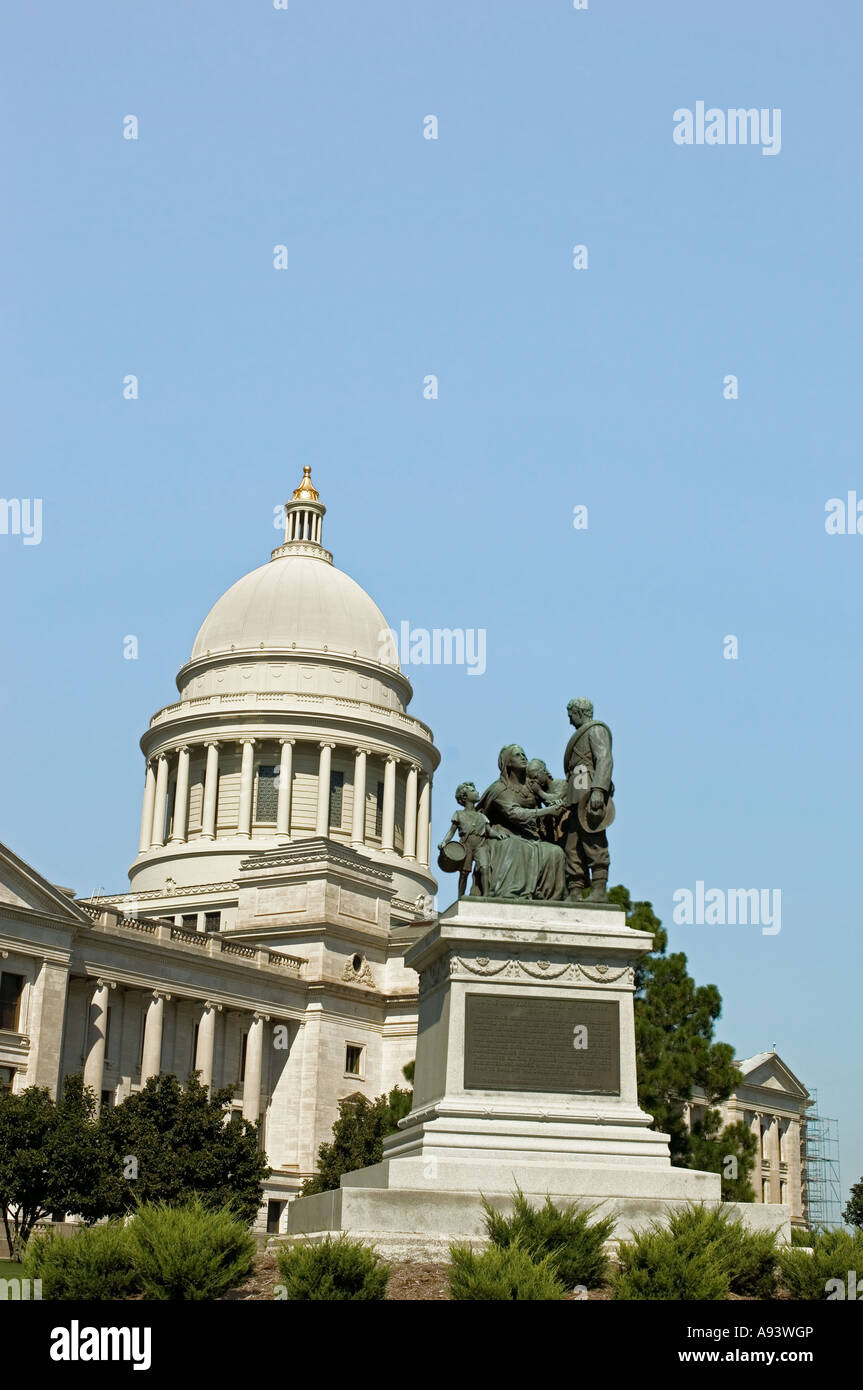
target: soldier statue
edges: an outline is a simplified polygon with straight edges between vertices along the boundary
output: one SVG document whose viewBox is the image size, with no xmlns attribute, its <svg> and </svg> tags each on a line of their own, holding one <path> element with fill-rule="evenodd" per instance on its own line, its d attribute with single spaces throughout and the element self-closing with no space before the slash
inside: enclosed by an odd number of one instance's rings
<svg viewBox="0 0 863 1390">
<path fill-rule="evenodd" d="M 584 697 L 570 700 L 567 709 L 569 719 L 575 730 L 568 743 L 564 755 L 564 769 L 568 789 L 567 798 L 570 808 L 566 818 L 563 845 L 566 863 L 566 888 L 570 900 L 582 899 L 584 888 L 589 886 L 590 901 L 606 901 L 610 860 L 606 830 L 614 818 L 612 771 L 613 767 L 611 730 L 604 722 L 594 719 L 593 703 Z"/>
</svg>

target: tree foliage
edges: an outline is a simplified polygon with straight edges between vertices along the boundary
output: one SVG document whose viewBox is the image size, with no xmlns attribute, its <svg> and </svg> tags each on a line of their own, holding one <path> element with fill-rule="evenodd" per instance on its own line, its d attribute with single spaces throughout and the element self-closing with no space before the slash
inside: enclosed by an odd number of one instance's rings
<svg viewBox="0 0 863 1390">
<path fill-rule="evenodd" d="M 259 1150 L 258 1127 L 235 1114 L 225 1117 L 232 1094 L 230 1087 L 209 1092 L 194 1073 L 183 1086 L 175 1075 L 152 1076 L 142 1089 L 114 1108 L 103 1111 L 100 1121 L 108 1173 L 105 1216 L 132 1212 L 140 1202 L 181 1204 L 198 1197 L 209 1210 L 229 1207 L 249 1225 L 261 1205 L 263 1181 L 268 1171 L 266 1156 Z"/>
<path fill-rule="evenodd" d="M 36 1223 L 59 1211 L 78 1216 L 88 1223 L 133 1212 L 140 1201 L 179 1204 L 199 1197 L 207 1208 L 229 1207 L 248 1225 L 259 1209 L 268 1164 L 258 1145 L 258 1128 L 235 1115 L 225 1119 L 231 1090 L 208 1092 L 193 1075 L 184 1086 L 173 1074 L 150 1079 L 140 1091 L 97 1116 L 95 1095 L 78 1074 L 67 1077 L 62 1097 L 55 1102 L 46 1088 L 29 1087 L 18 1095 L 0 1094 L 0 1208 L 10 1249 L 18 1259 Z"/>
<path fill-rule="evenodd" d="M 849 1225 L 863 1231 L 863 1177 L 857 1183 L 852 1186 L 849 1196 L 849 1200 L 843 1211 L 843 1220 Z"/>
<path fill-rule="evenodd" d="M 721 997 L 715 984 L 697 986 L 687 970 L 687 958 L 683 952 L 667 954 L 668 935 L 649 902 L 632 902 L 629 891 L 621 884 L 609 890 L 609 900 L 624 908 L 628 927 L 654 934 L 654 949 L 635 966 L 635 1022 L 639 1102 L 653 1117 L 657 1129 L 669 1134 L 672 1164 L 722 1173 L 724 1200 L 755 1200 L 748 1178 L 754 1151 L 754 1139 L 740 1122 L 720 1130 L 721 1116 L 714 1107 L 732 1093 L 743 1077 L 734 1063 L 734 1050 L 729 1044 L 713 1041 L 714 1026 L 721 1013 Z M 698 1086 L 708 1107 L 690 1133 L 683 1111 Z M 724 1175 L 736 1169 L 736 1177 Z"/>
<path fill-rule="evenodd" d="M 60 1101 L 55 1102 L 46 1088 L 30 1087 L 18 1094 L 0 1093 L 0 1205 L 6 1238 L 13 1258 L 19 1259 L 35 1224 L 55 1211 L 74 1211 L 83 1215 L 101 1215 L 99 1193 L 102 1168 L 93 1093 L 73 1079 Z"/>
<path fill-rule="evenodd" d="M 409 1113 L 412 1101 L 412 1091 L 395 1086 L 387 1095 L 382 1095 L 371 1101 L 362 1096 L 350 1096 L 339 1102 L 339 1116 L 333 1126 L 333 1140 L 319 1147 L 317 1175 L 303 1183 L 303 1194 L 307 1195 L 339 1188 L 341 1175 L 380 1162 L 383 1156 L 383 1139 L 398 1128 L 398 1121 Z"/>
</svg>

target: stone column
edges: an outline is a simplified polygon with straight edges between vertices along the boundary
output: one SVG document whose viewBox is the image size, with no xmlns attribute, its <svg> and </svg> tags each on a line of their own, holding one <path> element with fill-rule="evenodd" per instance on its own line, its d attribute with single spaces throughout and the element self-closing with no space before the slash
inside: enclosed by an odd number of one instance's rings
<svg viewBox="0 0 863 1390">
<path fill-rule="evenodd" d="M 398 760 L 394 755 L 389 755 L 385 761 L 382 819 L 381 850 L 393 850 L 394 846 L 396 771 Z"/>
<path fill-rule="evenodd" d="M 404 859 L 412 861 L 416 859 L 417 841 L 418 778 L 420 769 L 417 764 L 411 763 L 408 769 L 406 781 L 405 807 L 404 846 Z"/>
<path fill-rule="evenodd" d="M 291 738 L 280 739 L 281 751 L 279 773 L 277 808 L 277 834 L 290 837 L 292 783 L 292 757 L 295 740 Z"/>
<path fill-rule="evenodd" d="M 156 788 L 156 777 L 152 762 L 148 759 L 146 767 L 146 775 L 139 844 L 139 853 L 145 852 L 151 846 Z"/>
<path fill-rule="evenodd" d="M 190 754 L 188 745 L 181 745 L 178 750 L 178 760 L 172 831 L 169 842 L 185 842 L 187 837 Z"/>
<path fill-rule="evenodd" d="M 756 1201 L 763 1202 L 763 1179 L 762 1162 L 764 1154 L 764 1149 L 762 1123 L 762 1114 L 754 1111 L 750 1125 L 750 1129 L 756 1141 L 755 1156 L 753 1162 L 753 1172 L 751 1181 L 756 1193 Z"/>
<path fill-rule="evenodd" d="M 264 1033 L 264 1024 L 269 1021 L 269 1015 L 255 1012 L 247 1036 L 245 1067 L 243 1086 L 243 1118 L 255 1123 L 260 1117 L 260 1098 L 262 1081 Z"/>
<path fill-rule="evenodd" d="M 420 865 L 428 868 L 430 861 L 431 778 L 427 773 L 423 778 L 420 792 L 417 825 L 417 859 Z"/>
<path fill-rule="evenodd" d="M 780 1149 L 779 1134 L 780 1118 L 774 1114 L 770 1119 L 768 1134 L 768 1144 L 767 1155 L 770 1165 L 770 1200 L 777 1203 L 780 1199 Z"/>
<path fill-rule="evenodd" d="M 785 1161 L 787 1165 L 788 1190 L 792 1220 L 800 1220 L 804 1215 L 802 1197 L 800 1150 L 800 1122 L 796 1119 L 790 1119 L 785 1133 Z"/>
<path fill-rule="evenodd" d="M 153 990 L 147 1010 L 145 1024 L 143 1052 L 141 1070 L 141 1086 L 151 1077 L 159 1075 L 161 1068 L 161 1060 L 164 1008 L 165 999 L 170 1000 L 171 996 L 159 990 Z"/>
<path fill-rule="evenodd" d="M 151 840 L 151 847 L 160 847 L 164 846 L 165 820 L 167 804 L 168 782 L 168 757 L 166 753 L 161 753 L 158 758 L 158 763 Z"/>
<path fill-rule="evenodd" d="M 359 747 L 355 749 L 351 843 L 353 848 L 363 848 L 365 839 L 365 812 L 367 763 L 368 749 Z"/>
<path fill-rule="evenodd" d="M 96 981 L 88 1012 L 88 1029 L 87 1050 L 84 1068 L 84 1085 L 92 1088 L 96 1095 L 97 1110 L 100 1108 L 108 1023 L 108 1009 L 111 990 L 115 988 L 115 984 L 100 978 Z"/>
<path fill-rule="evenodd" d="M 242 837 L 251 838 L 251 823 L 254 770 L 254 748 L 255 740 L 251 738 L 242 739 L 242 751 L 241 778 L 237 834 Z"/>
<path fill-rule="evenodd" d="M 215 839 L 216 823 L 219 761 L 219 741 L 209 741 L 205 744 L 207 752 L 202 818 L 201 839 L 210 840 Z"/>
<path fill-rule="evenodd" d="M 216 1014 L 222 1011 L 222 1005 L 206 1000 L 203 1004 L 203 1011 L 199 1023 L 194 1067 L 200 1074 L 201 1084 L 208 1088 L 212 1087 L 215 1038 Z"/>
<path fill-rule="evenodd" d="M 28 1028 L 31 1044 L 28 1083 L 47 1088 L 53 1099 L 57 1098 L 60 1081 L 61 1054 L 66 1014 L 69 973 L 68 960 L 52 960 L 45 958 L 42 963 L 30 1003 Z"/>
<path fill-rule="evenodd" d="M 335 743 L 322 741 L 320 747 L 316 824 L 315 835 L 327 837 L 329 828 L 330 784 L 332 751 L 335 747 Z"/>
</svg>

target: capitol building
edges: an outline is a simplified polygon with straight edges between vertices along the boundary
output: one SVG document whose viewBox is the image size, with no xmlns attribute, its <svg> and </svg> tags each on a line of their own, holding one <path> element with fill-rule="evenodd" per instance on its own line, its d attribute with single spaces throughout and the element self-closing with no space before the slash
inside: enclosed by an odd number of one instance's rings
<svg viewBox="0 0 863 1390">
<path fill-rule="evenodd" d="M 277 1230 L 286 1202 L 315 1171 L 318 1147 L 330 1138 L 340 1099 L 357 1093 L 371 1099 L 403 1081 L 402 1069 L 415 1055 L 418 977 L 403 965 L 404 950 L 429 926 L 436 886 L 430 871 L 431 789 L 439 757 L 430 728 L 407 712 L 413 692 L 393 653 L 387 621 L 369 595 L 335 564 L 323 544 L 324 508 L 307 467 L 285 510 L 285 538 L 265 563 L 237 581 L 208 612 L 176 681 L 179 697 L 154 713 L 141 739 L 144 767 L 139 842 L 126 893 L 83 900 L 47 881 L 3 846 L 0 854 L 0 1087 L 47 1086 L 55 1096 L 66 1074 L 80 1070 L 103 1106 L 116 1104 L 159 1072 L 200 1073 L 205 1085 L 232 1087 L 235 1108 L 260 1127 L 271 1170 L 261 1220 Z"/>
<path fill-rule="evenodd" d="M 319 1146 L 330 1139 L 340 1100 L 359 1094 L 371 1100 L 399 1083 L 417 1048 L 418 977 L 404 962 L 405 952 L 431 925 L 436 885 L 430 871 L 431 790 L 439 758 L 430 728 L 407 712 L 413 690 L 399 667 L 387 621 L 369 595 L 334 564 L 323 544 L 324 507 L 307 468 L 285 509 L 285 536 L 267 562 L 238 580 L 210 609 L 177 676 L 178 698 L 155 712 L 141 738 L 143 773 L 139 839 L 126 893 L 79 900 L 0 845 L 0 1091 L 43 1085 L 56 1097 L 67 1074 L 81 1072 L 102 1106 L 114 1106 L 158 1074 L 199 1072 L 204 1085 L 231 1089 L 233 1109 L 257 1123 L 270 1166 L 258 1226 L 283 1231 L 289 1201 L 316 1170 Z M 722 1108 L 725 1122 L 745 1121 L 757 1138 L 752 1180 L 758 1202 L 788 1201 L 795 1224 L 805 1221 L 806 1089 L 772 1051 L 742 1061 L 743 1084 Z M 695 1095 L 686 1122 L 706 1101 Z"/>
</svg>

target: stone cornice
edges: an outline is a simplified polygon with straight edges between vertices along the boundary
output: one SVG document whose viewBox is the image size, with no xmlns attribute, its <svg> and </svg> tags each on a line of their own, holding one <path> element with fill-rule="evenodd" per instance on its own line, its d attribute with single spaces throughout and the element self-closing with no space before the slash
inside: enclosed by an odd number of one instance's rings
<svg viewBox="0 0 863 1390">
<path fill-rule="evenodd" d="M 282 732 L 304 740 L 321 739 L 320 723 L 329 724 L 331 735 L 354 748 L 358 740 L 357 724 L 362 726 L 360 741 L 371 744 L 384 741 L 385 732 L 411 739 L 416 747 L 407 754 L 415 759 L 421 750 L 428 758 L 434 770 L 440 761 L 431 730 L 421 721 L 403 711 L 342 695 L 326 696 L 303 692 L 260 692 L 244 691 L 229 695 L 196 696 L 164 706 L 153 715 L 141 742 L 142 749 L 148 757 L 154 756 L 154 746 L 159 744 L 157 728 L 177 726 L 167 738 L 191 738 L 189 723 L 202 719 L 216 728 L 206 728 L 201 739 L 230 738 L 223 730 L 225 723 L 244 724 L 253 720 L 278 719 Z M 262 738 L 280 737 L 279 732 L 271 733 L 266 724 L 259 724 L 255 732 Z M 283 729 L 286 716 L 298 727 Z M 316 717 L 316 728 L 305 721 Z"/>
<path fill-rule="evenodd" d="M 129 891 L 123 894 L 94 896 L 80 901 L 98 906 L 110 906 L 173 897 L 182 898 L 198 895 L 206 896 L 211 894 L 223 892 L 237 892 L 237 881 L 223 881 L 181 887 L 144 890 L 140 892 Z M 210 848 L 220 842 L 208 840 L 207 844 Z"/>
<path fill-rule="evenodd" d="M 334 868 L 348 870 L 353 876 L 371 879 L 385 885 L 393 879 L 391 870 L 336 842 L 316 837 L 309 837 L 277 850 L 268 850 L 242 860 L 240 864 L 240 873 L 244 875 L 244 881 L 249 881 L 273 868 L 291 868 L 299 866 L 313 866 L 323 874 Z"/>
</svg>

